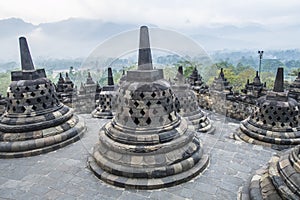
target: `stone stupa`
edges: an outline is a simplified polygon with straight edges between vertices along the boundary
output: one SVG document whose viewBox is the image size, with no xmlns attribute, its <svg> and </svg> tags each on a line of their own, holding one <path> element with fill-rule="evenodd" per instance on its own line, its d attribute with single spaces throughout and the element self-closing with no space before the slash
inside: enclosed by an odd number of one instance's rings
<svg viewBox="0 0 300 200">
<path fill-rule="evenodd" d="M 85 126 L 83 121 L 73 114 L 73 110 L 63 104 L 58 100 L 54 85 L 46 76 L 44 69 L 35 69 L 30 54 L 26 39 L 22 36 L 19 40 L 20 44 L 21 63 L 22 71 L 15 71 L 11 72 L 11 82 L 7 91 L 7 105 L 5 113 L 0 118 L 0 158 L 7 158 L 31 156 L 52 151 L 79 140 L 85 130 Z"/>
<path fill-rule="evenodd" d="M 293 98 L 298 102 L 300 102 L 300 72 L 299 72 L 297 77 L 294 81 L 289 87 L 289 96 Z"/>
<path fill-rule="evenodd" d="M 115 117 L 102 128 L 99 133 L 99 141 L 94 147 L 92 156 L 88 158 L 88 163 L 91 169 L 98 178 L 110 184 L 120 187 L 142 189 L 153 189 L 171 186 L 187 181 L 196 176 L 207 167 L 209 160 L 208 156 L 203 154 L 203 147 L 195 132 L 188 129 L 187 122 L 176 113 L 179 106 L 171 89 L 169 82 L 164 79 L 162 69 L 154 69 L 152 65 L 152 59 L 147 26 L 142 26 L 140 30 L 140 42 L 138 62 L 138 70 L 127 71 L 126 81 L 123 82 L 118 91 L 117 110 Z"/>
<path fill-rule="evenodd" d="M 117 93 L 116 92 L 117 88 L 115 84 L 114 83 L 112 71 L 112 70 L 109 66 L 108 71 L 108 82 L 106 86 L 103 86 L 103 87 L 99 95 L 99 99 L 97 101 L 98 106 L 95 109 L 92 113 L 92 117 L 99 118 L 109 119 L 113 118 L 113 112 L 115 112 L 116 102 L 116 97 Z"/>
<path fill-rule="evenodd" d="M 267 90 L 265 84 L 261 82 L 258 71 L 256 71 L 256 76 L 254 78 L 252 83 L 251 84 L 248 78 L 247 83 L 245 86 L 245 88 L 241 90 L 244 93 L 251 98 L 255 99 L 260 97 L 266 95 Z"/>
<path fill-rule="evenodd" d="M 271 159 L 267 166 L 260 169 L 256 173 L 252 178 L 250 183 L 249 192 L 249 196 L 251 200 L 260 200 L 291 199 L 296 200 L 300 199 L 300 146 L 298 145 L 289 151 L 285 152 L 282 156 L 274 155 Z"/>
<path fill-rule="evenodd" d="M 275 82 L 273 91 L 269 91 L 267 95 L 260 97 L 257 101 L 257 105 L 254 111 L 248 118 L 241 122 L 240 127 L 234 134 L 235 139 L 241 140 L 245 141 L 249 143 L 267 146 L 272 148 L 281 150 L 287 148 L 300 144 L 299 107 L 297 102 L 292 98 L 288 97 L 288 92 L 284 91 L 283 82 L 283 68 L 278 68 Z"/>
<path fill-rule="evenodd" d="M 197 98 L 194 91 L 190 89 L 190 88 L 189 84 L 185 83 L 182 66 L 179 66 L 177 75 L 174 79 L 174 84 L 172 85 L 172 89 L 174 92 L 179 101 L 180 105 L 179 114 L 187 120 L 187 121 L 191 122 L 197 132 L 208 133 L 212 134 L 215 130 L 215 129 L 212 125 L 210 120 L 205 113 L 201 110 L 197 101 Z"/>
</svg>

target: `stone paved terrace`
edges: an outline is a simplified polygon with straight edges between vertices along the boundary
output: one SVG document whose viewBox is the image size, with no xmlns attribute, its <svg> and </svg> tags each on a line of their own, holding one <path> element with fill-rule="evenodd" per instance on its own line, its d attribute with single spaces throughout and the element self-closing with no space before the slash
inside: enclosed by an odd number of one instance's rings
<svg viewBox="0 0 300 200">
<path fill-rule="evenodd" d="M 236 199 L 242 187 L 248 184 L 249 180 L 256 170 L 265 165 L 276 151 L 271 149 L 236 141 L 230 139 L 230 133 L 238 127 L 239 122 L 223 118 L 225 117 L 214 114 L 210 116 L 217 129 L 215 135 L 211 135 L 199 134 L 202 140 L 206 151 L 210 156 L 210 164 L 206 170 L 200 175 L 194 179 L 178 186 L 157 190 L 131 190 L 123 189 L 111 186 L 96 178 L 88 168 L 86 163 L 88 155 L 98 138 L 98 132 L 100 128 L 107 120 L 94 119 L 89 115 L 80 115 L 86 119 L 88 129 L 81 141 L 75 143 L 51 153 L 37 156 L 17 159 L 0 159 L 0 199 L 108 199 L 131 200 L 154 199 L 170 199 L 174 200 L 187 199 Z"/>
</svg>

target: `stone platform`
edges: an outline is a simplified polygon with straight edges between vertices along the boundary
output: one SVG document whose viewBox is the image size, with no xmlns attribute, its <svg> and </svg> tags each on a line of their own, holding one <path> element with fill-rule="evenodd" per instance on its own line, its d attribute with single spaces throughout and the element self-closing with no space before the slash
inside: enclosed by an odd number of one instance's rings
<svg viewBox="0 0 300 200">
<path fill-rule="evenodd" d="M 279 152 L 267 147 L 259 146 L 233 140 L 229 138 L 231 133 L 239 126 L 239 122 L 226 119 L 222 116 L 213 114 L 209 116 L 215 125 L 216 129 L 215 135 L 207 134 L 198 134 L 204 145 L 204 152 L 210 156 L 210 165 L 203 173 L 190 181 L 176 186 L 158 190 L 143 190 L 121 189 L 107 184 L 97 178 L 87 167 L 87 159 L 95 142 L 98 138 L 98 130 L 109 120 L 103 119 L 96 119 L 87 114 L 85 115 L 78 115 L 84 118 L 88 129 L 81 140 L 75 143 L 53 152 L 33 157 L 13 159 L 0 159 L 0 199 L 91 199 L 117 199 L 121 200 L 130 199 L 136 200 L 149 199 L 173 199 L 177 200 L 190 199 L 236 199 L 238 195 L 238 191 L 244 186 L 246 186 L 256 171 L 266 164 L 274 153 Z"/>
</svg>

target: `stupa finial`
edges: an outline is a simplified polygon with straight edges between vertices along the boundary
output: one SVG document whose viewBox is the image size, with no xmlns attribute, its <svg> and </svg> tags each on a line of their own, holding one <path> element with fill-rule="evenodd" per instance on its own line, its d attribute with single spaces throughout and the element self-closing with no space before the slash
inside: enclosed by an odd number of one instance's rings
<svg viewBox="0 0 300 200">
<path fill-rule="evenodd" d="M 140 41 L 139 46 L 138 65 L 138 70 L 153 70 L 152 61 L 152 60 L 149 37 L 148 28 L 147 26 L 141 26 L 140 29 Z"/>
<path fill-rule="evenodd" d="M 108 69 L 108 85 L 114 85 L 113 75 L 112 74 L 112 70 L 110 66 Z"/>
<path fill-rule="evenodd" d="M 273 91 L 276 92 L 284 92 L 284 80 L 282 79 L 284 79 L 283 75 L 284 77 L 283 73 L 283 69 L 284 68 L 280 67 L 277 70 L 276 78 L 275 81 Z"/>
<path fill-rule="evenodd" d="M 28 45 L 25 37 L 20 37 L 19 40 L 20 49 L 21 63 L 22 70 L 35 70 L 32 60 Z"/>
</svg>

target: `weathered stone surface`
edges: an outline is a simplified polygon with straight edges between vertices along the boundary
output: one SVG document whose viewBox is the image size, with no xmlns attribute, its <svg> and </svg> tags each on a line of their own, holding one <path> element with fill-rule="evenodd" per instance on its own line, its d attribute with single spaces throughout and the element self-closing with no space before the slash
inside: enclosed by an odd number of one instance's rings
<svg viewBox="0 0 300 200">
<path fill-rule="evenodd" d="M 94 148 L 93 152 L 93 156 L 89 158 L 88 163 L 91 169 L 97 177 L 109 183 L 119 187 L 145 189 L 153 189 L 172 186 L 189 180 L 197 175 L 207 167 L 209 161 L 208 156 L 203 154 L 203 148 L 201 143 L 193 131 L 189 130 L 186 121 L 177 114 L 179 104 L 170 87 L 169 82 L 162 78 L 162 71 L 153 69 L 151 61 L 151 52 L 149 44 L 148 31 L 147 27 L 141 27 L 141 51 L 139 51 L 139 65 L 137 70 L 127 72 L 126 80 L 120 86 L 118 92 L 116 116 L 100 130 L 98 142 Z"/>
<path fill-rule="evenodd" d="M 96 98 L 100 97 L 99 96 L 100 90 L 99 92 L 100 88 L 99 84 L 94 82 L 91 76 L 90 72 L 88 72 L 88 74 L 86 82 L 83 84 L 82 82 L 78 93 L 73 98 L 73 106 L 76 112 L 77 113 L 90 114 L 96 107 Z"/>
<path fill-rule="evenodd" d="M 74 88 L 74 84 L 72 81 L 69 77 L 68 73 L 66 73 L 65 78 L 65 80 L 63 77 L 61 72 L 57 83 L 55 89 L 56 87 L 57 96 L 60 101 L 61 102 L 70 107 L 73 107 L 73 97 L 77 95 L 76 94 L 77 92 L 75 86 Z"/>
<path fill-rule="evenodd" d="M 300 72 L 299 72 L 297 77 L 294 81 L 289 87 L 289 96 L 297 100 L 298 104 L 300 101 Z"/>
<path fill-rule="evenodd" d="M 289 148 L 298 144 L 300 144 L 299 117 L 299 110 L 298 103 L 293 99 L 289 97 L 286 92 L 275 92 L 283 90 L 281 89 L 282 83 L 276 83 L 274 88 L 277 91 L 271 91 L 265 96 L 259 98 L 257 102 L 257 106 L 252 114 L 246 120 L 242 121 L 239 129 L 235 132 L 234 137 L 239 140 L 243 140 L 250 143 L 268 146 L 277 149 L 282 149 Z M 276 82 L 283 82 L 283 73 L 282 68 L 279 68 L 277 75 Z"/>
<path fill-rule="evenodd" d="M 174 84 L 173 82 L 172 89 L 173 91 L 180 103 L 179 114 L 183 117 L 194 126 L 195 130 L 204 133 L 213 133 L 215 129 L 212 125 L 209 118 L 207 116 L 200 108 L 198 104 L 197 98 L 193 90 L 191 90 L 189 85 L 185 83 L 182 66 L 181 65 L 178 69 L 178 73 L 174 79 Z"/>
<path fill-rule="evenodd" d="M 43 69 L 35 70 L 32 62 L 26 40 L 23 36 L 20 40 L 22 71 L 12 72 L 12 81 L 7 90 L 7 106 L 5 112 L 0 118 L 0 158 L 6 158 L 30 156 L 52 151 L 69 144 L 79 139 L 85 129 L 84 123 L 76 116 L 70 108 L 64 105 L 58 100 L 54 85 L 46 76 Z"/>
<path fill-rule="evenodd" d="M 295 200 L 300 198 L 300 177 L 299 164 L 300 158 L 299 154 L 300 146 L 296 146 L 296 147 L 280 156 L 276 155 L 272 157 L 267 166 L 257 171 L 251 180 L 251 183 L 249 189 L 249 198 L 252 199 L 280 199 L 295 199 Z"/>
<path fill-rule="evenodd" d="M 93 112 L 91 113 L 93 117 L 100 118 L 105 118 L 109 119 L 113 118 L 115 110 L 116 110 L 116 105 L 117 93 L 116 91 L 118 87 L 114 85 L 113 77 L 111 68 L 109 66 L 108 71 L 108 82 L 106 86 L 103 86 L 103 87 L 96 102 L 97 104 L 97 106 Z"/>
</svg>

